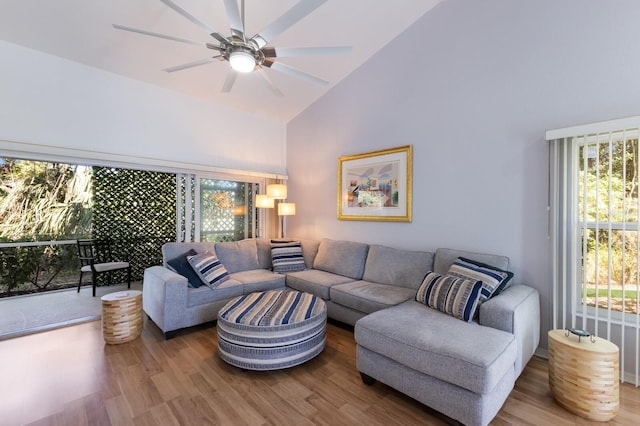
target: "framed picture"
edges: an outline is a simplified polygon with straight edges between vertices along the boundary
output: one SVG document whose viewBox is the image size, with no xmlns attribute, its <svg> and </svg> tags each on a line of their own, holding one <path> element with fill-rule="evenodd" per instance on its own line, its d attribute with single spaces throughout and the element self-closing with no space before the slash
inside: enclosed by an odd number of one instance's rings
<svg viewBox="0 0 640 426">
<path fill-rule="evenodd" d="M 356 155 L 338 157 L 338 191 L 337 199 L 339 220 L 388 221 L 397 221 L 410 222 L 412 210 L 412 145 L 394 148 Z"/>
</svg>

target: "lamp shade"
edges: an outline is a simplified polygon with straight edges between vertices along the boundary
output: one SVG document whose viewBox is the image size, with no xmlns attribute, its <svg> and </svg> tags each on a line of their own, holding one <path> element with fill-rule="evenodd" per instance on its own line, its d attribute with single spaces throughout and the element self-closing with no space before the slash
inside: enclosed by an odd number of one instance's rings
<svg viewBox="0 0 640 426">
<path fill-rule="evenodd" d="M 255 203 L 257 208 L 274 208 L 274 200 L 273 198 L 269 198 L 267 195 L 263 194 L 257 194 L 255 199 Z"/>
<path fill-rule="evenodd" d="M 295 215 L 296 213 L 296 207 L 295 203 L 279 203 L 278 206 L 278 215 L 283 216 L 291 215 Z"/>
<path fill-rule="evenodd" d="M 267 192 L 267 196 L 274 199 L 286 199 L 287 197 L 287 186 L 283 184 L 269 184 L 271 185 L 267 185 L 266 192 Z"/>
</svg>

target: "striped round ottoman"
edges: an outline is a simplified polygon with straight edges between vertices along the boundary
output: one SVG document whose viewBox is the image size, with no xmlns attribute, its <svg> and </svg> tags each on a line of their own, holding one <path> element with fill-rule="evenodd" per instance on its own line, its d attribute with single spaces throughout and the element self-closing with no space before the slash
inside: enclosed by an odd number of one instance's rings
<svg viewBox="0 0 640 426">
<path fill-rule="evenodd" d="M 291 367 L 308 361 L 320 353 L 324 349 L 326 333 L 326 306 L 322 299 L 307 293 L 287 290 L 273 290 L 240 296 L 227 303 L 218 313 L 217 331 L 218 335 L 218 351 L 221 358 L 228 363 L 243 369 L 254 370 L 273 370 Z"/>
</svg>

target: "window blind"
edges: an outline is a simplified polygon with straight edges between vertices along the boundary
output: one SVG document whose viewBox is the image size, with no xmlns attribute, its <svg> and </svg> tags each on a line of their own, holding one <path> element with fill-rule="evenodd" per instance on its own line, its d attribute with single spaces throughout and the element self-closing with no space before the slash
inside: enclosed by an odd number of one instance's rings
<svg viewBox="0 0 640 426">
<path fill-rule="evenodd" d="M 621 380 L 639 384 L 640 360 L 640 229 L 639 225 L 640 199 L 637 192 L 640 185 L 639 151 L 640 117 L 629 118 L 549 131 L 546 136 L 549 143 L 549 191 L 551 272 L 553 284 L 553 328 L 579 327 L 619 345 L 621 358 L 620 362 Z"/>
</svg>

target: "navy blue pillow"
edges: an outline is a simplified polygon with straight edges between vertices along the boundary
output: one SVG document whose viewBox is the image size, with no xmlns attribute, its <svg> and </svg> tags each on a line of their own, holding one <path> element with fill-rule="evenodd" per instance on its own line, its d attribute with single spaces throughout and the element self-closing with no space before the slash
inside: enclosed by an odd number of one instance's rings
<svg viewBox="0 0 640 426">
<path fill-rule="evenodd" d="M 190 265 L 188 261 L 188 256 L 192 256 L 197 254 L 194 249 L 190 249 L 189 251 L 172 259 L 167 261 L 167 264 L 172 268 L 179 274 L 187 278 L 189 282 L 189 287 L 197 288 L 204 284 L 203 283 L 197 274 Z"/>
<path fill-rule="evenodd" d="M 447 274 L 458 277 L 483 281 L 483 286 L 480 298 L 480 304 L 492 297 L 501 293 L 508 285 L 514 275 L 512 272 L 503 270 L 484 263 L 479 262 L 462 257 L 460 257 L 452 264 Z"/>
</svg>

